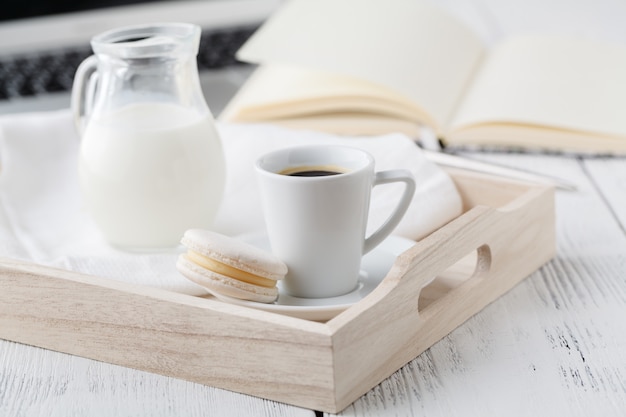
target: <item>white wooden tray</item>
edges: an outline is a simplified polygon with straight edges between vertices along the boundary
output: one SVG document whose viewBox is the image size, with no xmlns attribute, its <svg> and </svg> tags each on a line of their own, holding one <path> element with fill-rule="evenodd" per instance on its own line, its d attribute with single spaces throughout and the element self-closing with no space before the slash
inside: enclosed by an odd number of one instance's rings
<svg viewBox="0 0 626 417">
<path fill-rule="evenodd" d="M 161 374 L 322 411 L 338 412 L 435 343 L 553 257 L 555 253 L 554 193 L 552 188 L 496 178 L 460 170 L 449 170 L 464 200 L 465 213 L 400 254 L 380 285 L 366 297 L 327 322 L 316 322 L 207 299 L 6 259 L 0 260 L 0 338 Z"/>
</svg>

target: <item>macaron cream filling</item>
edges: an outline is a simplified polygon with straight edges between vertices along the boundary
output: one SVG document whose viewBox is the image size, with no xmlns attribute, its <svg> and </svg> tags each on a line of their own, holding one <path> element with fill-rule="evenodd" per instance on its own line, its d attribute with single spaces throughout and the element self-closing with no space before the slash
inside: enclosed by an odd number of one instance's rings
<svg viewBox="0 0 626 417">
<path fill-rule="evenodd" d="M 275 287 L 277 282 L 276 280 L 269 279 L 261 277 L 225 264 L 196 252 L 192 250 L 188 250 L 185 256 L 188 260 L 213 272 L 251 284 L 269 288 Z"/>
</svg>

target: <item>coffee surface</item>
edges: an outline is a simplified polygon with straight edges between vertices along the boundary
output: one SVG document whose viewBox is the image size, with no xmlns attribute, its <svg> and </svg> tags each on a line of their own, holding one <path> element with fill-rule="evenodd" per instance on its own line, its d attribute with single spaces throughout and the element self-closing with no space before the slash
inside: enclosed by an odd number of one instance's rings
<svg viewBox="0 0 626 417">
<path fill-rule="evenodd" d="M 288 174 L 289 176 L 310 177 L 327 176 L 340 174 L 340 172 L 333 171 L 319 170 L 308 170 L 304 171 L 301 171 Z"/>
<path fill-rule="evenodd" d="M 321 165 L 319 166 L 311 166 L 291 167 L 278 173 L 282 175 L 302 177 L 312 177 L 329 176 L 341 174 L 348 171 L 340 167 L 327 165 Z"/>
</svg>

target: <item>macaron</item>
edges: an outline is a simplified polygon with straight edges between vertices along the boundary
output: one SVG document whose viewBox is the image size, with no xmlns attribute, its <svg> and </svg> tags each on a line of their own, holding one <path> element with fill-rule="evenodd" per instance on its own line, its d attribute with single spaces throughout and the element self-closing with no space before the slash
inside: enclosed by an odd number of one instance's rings
<svg viewBox="0 0 626 417">
<path fill-rule="evenodd" d="M 177 268 L 180 273 L 190 280 L 203 287 L 212 294 L 218 297 L 222 295 L 239 299 L 268 303 L 275 301 L 278 296 L 277 282 L 287 274 L 287 266 L 272 253 L 231 237 L 203 229 L 189 229 L 185 233 L 180 242 L 187 248 L 187 252 L 180 255 L 177 261 Z"/>
</svg>

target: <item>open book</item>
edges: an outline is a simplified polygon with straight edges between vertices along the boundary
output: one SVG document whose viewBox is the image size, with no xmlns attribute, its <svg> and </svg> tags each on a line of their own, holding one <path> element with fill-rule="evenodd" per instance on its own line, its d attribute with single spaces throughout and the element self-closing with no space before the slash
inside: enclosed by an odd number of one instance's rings
<svg viewBox="0 0 626 417">
<path fill-rule="evenodd" d="M 377 134 L 400 131 L 418 138 L 424 125 L 433 130 L 445 145 L 470 145 L 599 153 L 626 153 L 626 47 L 551 36 L 526 36 L 507 39 L 489 48 L 468 28 L 442 10 L 428 3 L 402 0 L 378 1 L 348 0 L 293 0 L 284 5 L 238 52 L 238 59 L 260 65 L 219 117 L 223 120 L 245 122 L 272 122 L 290 126 L 346 134 Z"/>
</svg>

